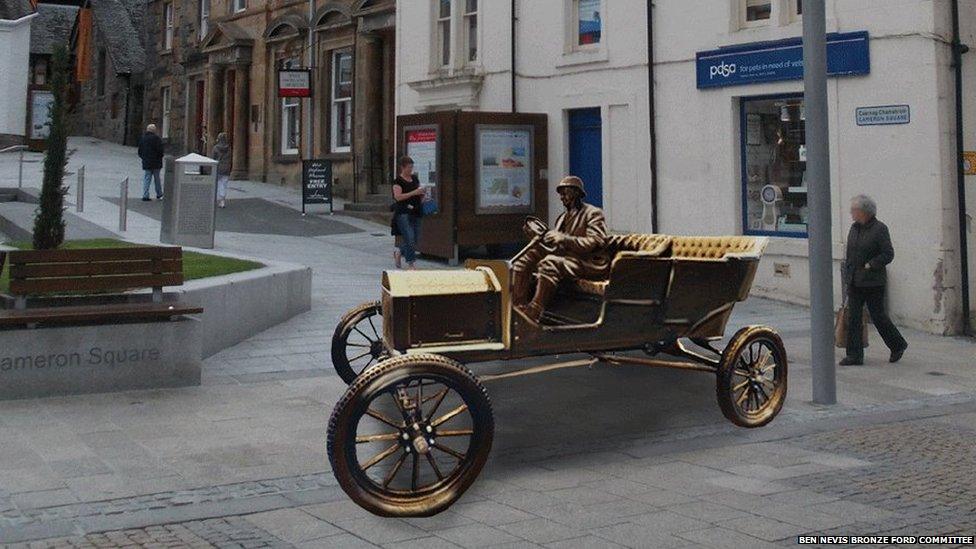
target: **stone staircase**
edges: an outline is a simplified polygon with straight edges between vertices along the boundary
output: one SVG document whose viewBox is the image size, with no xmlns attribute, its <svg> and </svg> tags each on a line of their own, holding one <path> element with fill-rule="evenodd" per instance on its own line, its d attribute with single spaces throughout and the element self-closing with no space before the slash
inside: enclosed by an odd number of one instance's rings
<svg viewBox="0 0 976 549">
<path fill-rule="evenodd" d="M 342 212 L 343 214 L 385 225 L 390 222 L 390 213 L 389 206 L 393 199 L 387 194 L 379 193 L 377 194 L 368 194 L 363 201 L 357 202 L 345 202 Z"/>
</svg>

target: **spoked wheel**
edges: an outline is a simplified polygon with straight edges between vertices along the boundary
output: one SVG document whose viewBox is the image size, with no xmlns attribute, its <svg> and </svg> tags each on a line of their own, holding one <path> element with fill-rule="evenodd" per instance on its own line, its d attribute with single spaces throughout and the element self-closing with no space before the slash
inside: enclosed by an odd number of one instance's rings
<svg viewBox="0 0 976 549">
<path fill-rule="evenodd" d="M 362 304 L 346 313 L 337 325 L 332 341 L 332 359 L 333 365 L 339 375 L 347 384 L 351 384 L 355 378 L 367 368 L 382 361 L 390 356 L 383 339 L 383 321 L 381 304 L 377 301 Z"/>
<path fill-rule="evenodd" d="M 786 397 L 788 365 L 785 348 L 779 335 L 769 327 L 753 326 L 739 330 L 733 337 L 723 353 L 717 376 L 717 399 L 724 415 L 736 425 L 744 427 L 760 427 L 770 422 L 781 410 Z"/>
<path fill-rule="evenodd" d="M 359 505 L 375 514 L 383 516 L 431 516 L 449 507 L 474 481 L 488 458 L 494 430 L 491 404 L 486 391 L 472 373 L 455 361 L 436 355 L 412 355 L 391 358 L 368 370 L 353 383 L 336 406 L 330 419 L 328 435 L 328 455 L 334 474 L 345 492 Z"/>
</svg>

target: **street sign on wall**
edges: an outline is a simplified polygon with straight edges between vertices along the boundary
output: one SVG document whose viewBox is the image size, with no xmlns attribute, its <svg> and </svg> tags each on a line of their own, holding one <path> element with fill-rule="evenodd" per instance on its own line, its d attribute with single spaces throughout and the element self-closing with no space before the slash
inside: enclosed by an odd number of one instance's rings
<svg viewBox="0 0 976 549">
<path fill-rule="evenodd" d="M 311 97 L 311 71 L 302 69 L 280 69 L 278 72 L 278 97 Z"/>
<path fill-rule="evenodd" d="M 880 106 L 860 107 L 856 109 L 855 117 L 857 126 L 890 125 L 909 124 L 911 120 L 909 105 L 889 105 L 885 106 Z"/>
<path fill-rule="evenodd" d="M 725 47 L 696 53 L 697 88 L 701 89 L 789 80 L 799 80 L 803 78 L 803 62 L 802 39 L 798 37 L 781 40 L 752 43 Z M 827 71 L 829 76 L 843 76 L 869 74 L 870 70 L 869 37 L 867 30 L 848 33 L 833 33 L 827 35 Z"/>
</svg>

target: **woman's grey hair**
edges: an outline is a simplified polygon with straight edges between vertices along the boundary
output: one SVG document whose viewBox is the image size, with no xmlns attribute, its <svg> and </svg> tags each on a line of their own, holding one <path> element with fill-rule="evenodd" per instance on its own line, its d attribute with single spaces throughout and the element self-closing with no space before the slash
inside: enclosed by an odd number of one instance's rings
<svg viewBox="0 0 976 549">
<path fill-rule="evenodd" d="M 877 212 L 877 203 L 870 197 L 862 194 L 854 197 L 851 201 L 852 206 L 871 216 L 876 216 Z"/>
</svg>

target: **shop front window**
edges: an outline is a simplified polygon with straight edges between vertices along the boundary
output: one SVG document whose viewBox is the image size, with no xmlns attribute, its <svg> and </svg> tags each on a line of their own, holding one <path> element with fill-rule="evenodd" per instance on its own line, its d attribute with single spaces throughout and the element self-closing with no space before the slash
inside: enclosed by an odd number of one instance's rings
<svg viewBox="0 0 976 549">
<path fill-rule="evenodd" d="M 775 97 L 743 98 L 741 105 L 741 136 L 744 233 L 801 237 L 806 237 L 808 219 L 805 134 L 805 112 L 802 95 L 793 94 Z"/>
</svg>

